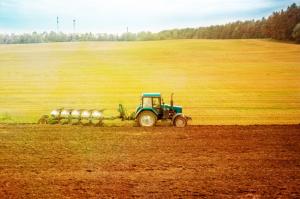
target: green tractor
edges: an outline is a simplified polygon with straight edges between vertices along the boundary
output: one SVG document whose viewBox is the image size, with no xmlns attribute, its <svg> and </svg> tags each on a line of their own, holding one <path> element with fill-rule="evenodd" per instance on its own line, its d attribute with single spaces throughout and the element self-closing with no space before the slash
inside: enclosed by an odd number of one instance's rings
<svg viewBox="0 0 300 199">
<path fill-rule="evenodd" d="M 61 108 L 53 110 L 50 115 L 43 115 L 38 121 L 39 124 L 71 124 L 73 125 L 78 124 L 89 125 L 102 126 L 104 120 L 110 120 L 121 119 L 122 121 L 129 120 L 136 120 L 139 126 L 145 127 L 149 127 L 154 126 L 158 120 L 171 120 L 173 125 L 177 127 L 185 127 L 190 117 L 183 115 L 181 106 L 173 106 L 173 94 L 171 94 L 171 100 L 170 105 L 164 103 L 160 93 L 144 93 L 142 95 L 141 104 L 137 107 L 136 111 L 129 115 L 126 108 L 120 103 L 118 108 L 119 116 L 105 116 L 103 113 L 104 109 L 94 109 L 90 110 L 86 109 L 75 109 Z"/>
<path fill-rule="evenodd" d="M 171 97 L 170 104 L 165 104 L 160 93 L 144 93 L 143 95 L 142 93 L 141 103 L 137 108 L 135 112 L 135 118 L 139 126 L 148 127 L 155 126 L 157 120 L 171 120 L 173 125 L 177 127 L 184 127 L 188 124 L 187 123 L 191 118 L 187 116 L 185 116 L 182 112 L 182 107 L 180 106 L 174 106 L 173 98 L 173 94 L 172 92 Z"/>
</svg>

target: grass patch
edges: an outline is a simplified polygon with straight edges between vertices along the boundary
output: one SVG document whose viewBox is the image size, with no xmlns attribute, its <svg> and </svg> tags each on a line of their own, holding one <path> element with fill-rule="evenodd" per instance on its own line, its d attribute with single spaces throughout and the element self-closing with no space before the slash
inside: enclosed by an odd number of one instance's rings
<svg viewBox="0 0 300 199">
<path fill-rule="evenodd" d="M 184 113 L 191 116 L 193 124 L 291 124 L 300 122 L 300 58 L 300 46 L 298 45 L 259 40 L 172 40 L 170 41 L 133 42 L 96 42 L 60 43 L 17 45 L 0 45 L 0 112 L 9 112 L 14 120 L 20 122 L 36 122 L 41 115 L 48 114 L 53 109 L 62 107 L 83 109 L 106 108 L 105 115 L 117 115 L 118 104 L 123 103 L 131 113 L 140 102 L 140 93 L 145 92 L 162 92 L 165 102 L 169 102 L 171 92 L 175 93 L 175 104 L 182 105 Z"/>
<path fill-rule="evenodd" d="M 1 114 L 0 112 L 0 123 L 13 122 L 13 120 L 11 116 L 9 116 L 11 115 L 7 113 L 3 113 Z"/>
</svg>

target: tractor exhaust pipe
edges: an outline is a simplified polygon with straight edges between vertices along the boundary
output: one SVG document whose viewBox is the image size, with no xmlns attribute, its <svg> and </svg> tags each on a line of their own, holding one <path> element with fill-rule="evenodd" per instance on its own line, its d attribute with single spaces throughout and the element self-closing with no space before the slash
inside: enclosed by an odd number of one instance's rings
<svg viewBox="0 0 300 199">
<path fill-rule="evenodd" d="M 171 98 L 170 102 L 171 108 L 173 108 L 174 102 L 173 101 L 173 97 L 174 93 L 171 93 Z"/>
</svg>

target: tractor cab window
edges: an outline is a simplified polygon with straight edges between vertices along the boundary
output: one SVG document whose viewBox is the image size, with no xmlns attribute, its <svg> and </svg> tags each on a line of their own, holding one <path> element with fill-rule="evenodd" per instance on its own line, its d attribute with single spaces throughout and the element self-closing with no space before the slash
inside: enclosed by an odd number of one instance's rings
<svg viewBox="0 0 300 199">
<path fill-rule="evenodd" d="M 155 97 L 154 99 L 153 97 L 153 107 L 156 108 L 160 108 L 160 102 L 161 104 L 160 99 L 160 98 Z"/>
<path fill-rule="evenodd" d="M 143 107 L 147 107 L 150 108 L 148 107 L 152 108 L 152 98 L 150 97 L 144 97 L 143 100 Z"/>
</svg>

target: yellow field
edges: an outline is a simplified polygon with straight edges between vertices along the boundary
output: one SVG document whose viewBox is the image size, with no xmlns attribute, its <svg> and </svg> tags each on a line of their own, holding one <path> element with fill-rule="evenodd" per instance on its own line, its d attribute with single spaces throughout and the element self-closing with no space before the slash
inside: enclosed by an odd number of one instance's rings
<svg viewBox="0 0 300 199">
<path fill-rule="evenodd" d="M 43 114 L 48 114 L 52 109 L 61 107 L 80 108 L 108 108 L 107 114 L 117 114 L 116 110 L 118 103 L 123 103 L 131 112 L 138 106 L 141 92 L 161 92 L 168 103 L 170 92 L 175 92 L 175 104 L 183 105 L 185 114 L 193 117 L 193 124 L 281 124 L 300 123 L 300 45 L 281 43 L 259 40 L 178 40 L 176 41 L 129 42 L 94 42 L 72 43 L 33 44 L 23 45 L 0 45 L 0 122 L 34 122 Z"/>
</svg>

